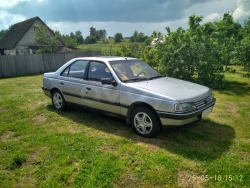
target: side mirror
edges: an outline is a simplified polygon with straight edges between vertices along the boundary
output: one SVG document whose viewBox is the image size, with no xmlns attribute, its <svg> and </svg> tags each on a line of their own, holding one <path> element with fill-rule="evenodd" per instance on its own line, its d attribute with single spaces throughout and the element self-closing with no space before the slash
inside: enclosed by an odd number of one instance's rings
<svg viewBox="0 0 250 188">
<path fill-rule="evenodd" d="M 102 84 L 105 85 L 110 85 L 117 86 L 117 82 L 114 80 L 109 79 L 111 78 L 102 78 L 101 81 Z"/>
</svg>

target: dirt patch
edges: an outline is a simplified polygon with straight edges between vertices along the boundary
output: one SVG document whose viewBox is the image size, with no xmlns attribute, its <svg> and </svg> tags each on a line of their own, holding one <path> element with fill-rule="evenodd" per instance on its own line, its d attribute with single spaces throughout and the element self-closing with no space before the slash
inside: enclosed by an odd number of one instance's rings
<svg viewBox="0 0 250 188">
<path fill-rule="evenodd" d="M 0 112 L 2 112 L 8 109 L 1 107 L 0 108 Z"/>
<path fill-rule="evenodd" d="M 27 88 L 26 91 L 31 92 L 41 92 L 41 89 L 39 88 Z"/>
<path fill-rule="evenodd" d="M 12 139 L 14 138 L 13 137 L 15 133 L 16 132 L 9 131 L 0 135 L 0 138 L 2 142 L 6 142 L 12 140 L 17 140 L 17 138 Z"/>
<path fill-rule="evenodd" d="M 20 176 L 19 180 L 18 181 L 18 185 L 16 185 L 17 188 L 21 188 L 32 187 L 36 187 L 37 181 L 33 174 L 33 173 L 30 172 L 24 175 L 25 176 Z"/>
<path fill-rule="evenodd" d="M 214 119 L 212 120 L 218 121 L 222 123 L 229 124 L 227 123 L 232 123 L 232 118 L 226 118 L 229 117 L 239 118 L 242 116 L 239 113 L 240 107 L 238 103 L 236 106 L 236 104 L 232 102 L 228 102 L 218 103 L 220 102 L 216 103 L 216 105 L 214 109 L 213 107 L 213 111 L 210 115 L 209 113 L 209 118 Z M 217 105 L 218 107 L 218 108 L 216 107 Z"/>
<path fill-rule="evenodd" d="M 23 166 L 36 165 L 41 163 L 42 162 L 42 158 L 40 156 L 39 158 L 39 153 L 34 153 L 30 155 L 27 160 L 23 165 Z"/>
<path fill-rule="evenodd" d="M 34 125 L 40 125 L 45 123 L 47 119 L 48 118 L 42 115 L 37 115 L 39 116 L 35 116 L 35 117 L 31 119 L 34 121 Z"/>
<path fill-rule="evenodd" d="M 98 137 L 107 138 L 116 137 L 116 135 L 109 133 L 99 130 L 91 129 L 93 128 L 87 128 L 89 129 L 85 129 L 88 134 L 88 136 L 94 137 Z"/>
<path fill-rule="evenodd" d="M 26 109 L 33 110 L 39 107 L 40 106 L 47 106 L 48 104 L 48 102 L 44 102 L 40 101 L 41 102 L 37 101 L 39 102 L 35 102 L 31 101 L 33 102 L 28 102 L 28 104 L 20 107 L 22 109 Z"/>
<path fill-rule="evenodd" d="M 139 183 L 138 177 L 130 173 L 125 173 L 125 174 L 121 179 L 120 181 L 114 184 L 114 186 L 115 188 L 126 187 L 135 188 L 139 187 L 143 187 L 141 183 L 140 181 Z"/>
<path fill-rule="evenodd" d="M 200 175 L 195 173 L 191 171 L 183 170 L 179 169 L 177 172 L 178 177 L 177 178 L 177 183 L 178 187 L 189 188 L 202 188 L 204 187 L 205 179 L 205 175 Z"/>
<path fill-rule="evenodd" d="M 74 124 L 69 124 L 65 125 L 62 126 L 58 127 L 57 126 L 57 131 L 61 133 L 63 132 L 76 133 L 81 133 L 82 131 L 81 127 L 78 126 L 80 125 Z"/>
<path fill-rule="evenodd" d="M 103 146 L 98 147 L 98 150 L 106 153 L 110 153 L 114 154 L 118 156 L 119 154 L 119 152 L 118 152 L 116 147 L 115 146 L 111 146 L 106 144 L 101 145 Z"/>
<path fill-rule="evenodd" d="M 147 143 L 139 142 L 138 142 L 135 144 L 146 148 L 151 151 L 156 151 L 161 149 L 161 148 L 155 145 Z"/>
<path fill-rule="evenodd" d="M 22 165 L 25 167 L 32 165 L 37 165 L 41 163 L 43 159 L 42 160 L 41 154 L 47 151 L 48 149 L 48 148 L 44 146 L 45 147 L 40 148 L 35 151 L 31 152 L 30 153 L 28 156 L 26 162 Z"/>
<path fill-rule="evenodd" d="M 156 151 L 162 149 L 158 146 L 160 146 L 160 141 L 157 139 L 146 138 L 139 136 L 135 134 L 134 135 L 131 139 L 135 144 L 146 148 L 147 149 L 151 151 Z"/>
</svg>

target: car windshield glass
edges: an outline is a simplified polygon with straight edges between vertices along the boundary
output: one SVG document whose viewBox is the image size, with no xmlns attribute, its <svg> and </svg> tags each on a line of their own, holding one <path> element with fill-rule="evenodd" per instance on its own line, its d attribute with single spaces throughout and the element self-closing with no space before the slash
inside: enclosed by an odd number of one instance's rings
<svg viewBox="0 0 250 188">
<path fill-rule="evenodd" d="M 111 61 L 109 62 L 112 67 L 117 75 L 121 81 L 125 82 L 129 82 L 146 80 L 153 79 L 161 77 L 160 74 L 147 64 L 146 63 L 142 61 L 137 59 L 132 59 L 134 60 L 125 60 Z"/>
</svg>

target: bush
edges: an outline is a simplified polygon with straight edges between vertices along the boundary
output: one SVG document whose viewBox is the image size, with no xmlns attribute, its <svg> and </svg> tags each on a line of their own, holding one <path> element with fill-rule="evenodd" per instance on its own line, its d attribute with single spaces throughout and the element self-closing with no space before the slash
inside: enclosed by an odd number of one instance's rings
<svg viewBox="0 0 250 188">
<path fill-rule="evenodd" d="M 18 167 L 22 166 L 23 163 L 26 162 L 26 157 L 21 155 L 18 155 L 14 157 L 11 164 L 10 169 L 20 168 Z"/>
<path fill-rule="evenodd" d="M 122 34 L 120 33 L 116 33 L 114 37 L 114 42 L 117 43 L 121 42 L 123 38 Z"/>
<path fill-rule="evenodd" d="M 76 43 L 79 44 L 84 44 L 84 38 L 81 36 L 80 36 L 76 38 Z"/>
<path fill-rule="evenodd" d="M 95 36 L 87 36 L 85 40 L 85 44 L 93 44 L 97 42 L 97 40 Z"/>
<path fill-rule="evenodd" d="M 195 82 L 213 88 L 222 88 L 224 85 L 223 81 L 225 76 L 221 74 L 223 70 L 223 66 L 221 56 L 221 52 L 215 44 L 215 43 L 211 38 L 211 33 L 205 33 L 208 31 L 213 31 L 210 25 L 200 26 L 199 22 L 203 19 L 194 15 L 191 15 L 189 22 L 190 28 L 186 30 L 179 28 L 174 32 L 170 32 L 170 29 L 168 29 L 168 35 L 163 43 L 157 43 L 154 48 L 156 54 L 151 54 L 152 49 L 144 53 L 148 53 L 144 57 L 150 56 L 154 58 L 154 64 L 158 61 L 158 71 L 162 73 L 167 76 L 185 80 Z"/>
</svg>

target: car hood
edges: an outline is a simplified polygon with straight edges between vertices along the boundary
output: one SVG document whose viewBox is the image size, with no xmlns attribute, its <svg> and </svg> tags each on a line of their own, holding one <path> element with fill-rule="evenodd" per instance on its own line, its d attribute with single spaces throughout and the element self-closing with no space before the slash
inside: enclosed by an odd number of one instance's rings
<svg viewBox="0 0 250 188">
<path fill-rule="evenodd" d="M 184 101 L 189 101 L 193 99 L 197 99 L 206 95 L 210 95 L 210 89 L 207 87 L 197 84 L 190 82 L 172 78 L 166 77 L 162 78 L 160 78 L 152 80 L 138 82 L 128 83 L 128 87 L 129 86 L 133 88 L 140 88 L 147 91 L 160 94 L 165 96 L 170 97 L 183 102 Z"/>
</svg>

